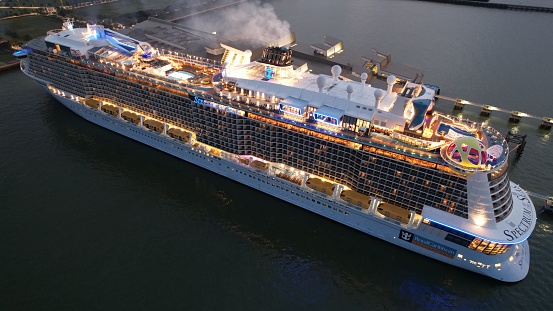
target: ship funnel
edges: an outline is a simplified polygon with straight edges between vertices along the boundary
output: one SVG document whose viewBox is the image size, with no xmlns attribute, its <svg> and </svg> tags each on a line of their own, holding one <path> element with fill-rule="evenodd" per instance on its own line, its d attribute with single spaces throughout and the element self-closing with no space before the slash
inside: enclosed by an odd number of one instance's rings
<svg viewBox="0 0 553 311">
<path fill-rule="evenodd" d="M 331 69 L 331 71 L 333 78 L 334 81 L 337 81 L 342 71 L 342 68 L 338 65 L 334 65 Z"/>
<path fill-rule="evenodd" d="M 262 56 L 259 62 L 279 67 L 291 66 L 293 63 L 291 58 L 292 54 L 292 50 L 284 47 L 278 47 L 274 46 L 263 49 Z"/>
<path fill-rule="evenodd" d="M 349 85 L 349 83 L 346 89 L 347 95 L 347 99 L 350 100 L 351 100 L 352 92 L 353 94 L 353 89 L 352 85 Z"/>
<path fill-rule="evenodd" d="M 326 78 L 324 76 L 320 75 L 319 75 L 317 79 L 317 85 L 319 89 L 319 92 L 322 93 L 323 91 L 323 89 L 326 83 Z"/>
<path fill-rule="evenodd" d="M 396 81 L 396 77 L 393 75 L 389 75 L 387 79 L 388 89 L 387 87 L 387 92 L 389 95 L 392 91 L 393 85 L 394 85 Z"/>
</svg>

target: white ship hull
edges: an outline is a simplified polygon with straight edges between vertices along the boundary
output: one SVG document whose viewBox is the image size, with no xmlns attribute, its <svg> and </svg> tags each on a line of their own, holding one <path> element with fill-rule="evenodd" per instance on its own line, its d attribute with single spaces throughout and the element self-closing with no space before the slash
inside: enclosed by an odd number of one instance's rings
<svg viewBox="0 0 553 311">
<path fill-rule="evenodd" d="M 80 116 L 89 121 L 115 132 L 236 181 L 280 199 L 399 246 L 446 263 L 503 281 L 514 282 L 523 279 L 528 273 L 530 259 L 528 241 L 515 245 L 504 254 L 491 256 L 458 245 L 430 233 L 431 229 L 424 230 L 425 226 L 420 226 L 416 229 L 410 229 L 404 224 L 369 213 L 334 196 L 328 196 L 304 186 L 299 185 L 268 175 L 266 171 L 257 170 L 226 159 L 214 156 L 191 145 L 126 121 L 70 99 L 70 93 L 63 96 L 51 92 L 49 88 L 44 88 L 65 106 Z M 44 86 L 44 81 L 36 81 Z M 438 250 L 446 248 L 446 253 Z M 447 252 L 453 253 L 448 256 Z"/>
</svg>

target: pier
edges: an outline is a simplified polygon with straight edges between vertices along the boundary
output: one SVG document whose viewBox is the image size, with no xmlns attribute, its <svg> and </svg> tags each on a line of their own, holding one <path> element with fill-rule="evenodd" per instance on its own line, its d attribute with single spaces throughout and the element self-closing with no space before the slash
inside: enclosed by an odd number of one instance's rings
<svg viewBox="0 0 553 311">
<path fill-rule="evenodd" d="M 475 1 L 453 0 L 416 0 L 419 1 L 441 3 L 470 6 L 479 7 L 498 9 L 508 10 L 525 11 L 532 12 L 553 13 L 553 7 L 543 7 L 523 5 L 503 4 L 499 3 L 481 2 Z"/>
<path fill-rule="evenodd" d="M 526 192 L 528 195 L 529 196 L 536 199 L 543 200 L 547 200 L 549 197 L 545 195 L 536 193 L 530 191 L 526 191 Z"/>
<path fill-rule="evenodd" d="M 524 190 L 531 198 L 539 200 L 543 202 L 543 204 L 538 210 L 538 206 L 536 204 L 536 209 L 538 214 L 543 212 L 544 211 L 553 211 L 553 196 L 549 196 L 532 192 L 530 191 Z"/>
<path fill-rule="evenodd" d="M 482 108 L 481 109 L 480 115 L 485 117 L 489 117 L 493 111 L 497 111 L 509 114 L 509 121 L 515 123 L 519 123 L 522 118 L 527 118 L 540 120 L 541 122 L 539 126 L 540 129 L 550 130 L 553 126 L 553 118 L 549 117 L 544 117 L 533 115 L 518 111 L 505 109 L 489 105 L 480 104 L 457 98 L 453 98 L 441 95 L 436 95 L 436 99 L 437 98 L 448 101 L 454 102 L 453 110 L 463 110 L 464 106 L 467 105 L 478 107 Z"/>
<path fill-rule="evenodd" d="M 0 63 L 0 72 L 14 68 L 18 68 L 19 66 L 19 60 L 14 60 L 12 61 L 7 62 L 3 63 Z"/>
<path fill-rule="evenodd" d="M 505 139 L 507 143 L 511 143 L 516 145 L 511 151 L 511 152 L 516 150 L 517 159 L 518 158 L 519 158 L 523 155 L 524 148 L 526 145 L 526 139 L 527 135 L 519 135 L 509 131 Z"/>
</svg>

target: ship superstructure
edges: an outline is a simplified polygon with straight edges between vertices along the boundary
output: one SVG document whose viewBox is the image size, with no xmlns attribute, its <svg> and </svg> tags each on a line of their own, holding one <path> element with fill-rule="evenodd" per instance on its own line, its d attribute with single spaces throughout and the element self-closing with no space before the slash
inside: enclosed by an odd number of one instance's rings
<svg viewBox="0 0 553 311">
<path fill-rule="evenodd" d="M 383 77 L 389 87 L 385 90 L 368 85 L 366 73 L 357 81 L 340 77 L 341 68 L 335 65 L 328 75 L 312 75 L 306 66 L 293 66 L 290 49 L 269 46 L 258 60 L 249 59 L 253 53 L 236 51 L 241 60 L 224 63 L 181 53 L 160 51 L 148 44 L 96 25 L 74 29 L 68 20 L 63 29 L 27 42 L 24 53 L 19 53 L 22 71 L 41 85 L 66 106 L 89 121 L 294 204 L 400 246 L 453 265 L 505 281 L 519 281 L 527 275 L 529 267 L 529 249 L 527 240 L 535 225 L 535 210 L 526 193 L 508 179 L 508 147 L 500 133 L 486 125 L 434 112 L 435 88 L 391 76 Z"/>
</svg>

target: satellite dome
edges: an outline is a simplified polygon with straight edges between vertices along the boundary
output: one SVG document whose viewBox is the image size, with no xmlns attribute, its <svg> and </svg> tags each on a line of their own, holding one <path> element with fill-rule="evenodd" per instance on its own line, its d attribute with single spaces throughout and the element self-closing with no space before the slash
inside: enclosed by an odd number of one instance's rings
<svg viewBox="0 0 553 311">
<path fill-rule="evenodd" d="M 321 90 L 324 88 L 324 87 L 326 83 L 326 79 L 323 75 L 319 75 L 317 78 L 316 83 L 317 81 L 317 85 L 320 91 Z"/>
<path fill-rule="evenodd" d="M 346 92 L 348 93 L 352 93 L 353 91 L 353 89 L 352 85 L 348 84 L 347 89 L 346 87 Z"/>
<path fill-rule="evenodd" d="M 244 55 L 247 57 L 251 57 L 252 53 L 252 51 L 248 49 L 244 51 Z"/>
<path fill-rule="evenodd" d="M 393 75 L 391 75 L 387 77 L 387 84 L 395 84 L 396 80 L 396 77 Z"/>
<path fill-rule="evenodd" d="M 376 89 L 374 92 L 374 95 L 377 100 L 381 100 L 384 96 L 386 94 L 384 90 L 380 89 Z"/>
<path fill-rule="evenodd" d="M 369 75 L 365 72 L 363 72 L 360 76 L 361 79 L 363 80 L 367 80 L 368 76 Z"/>
<path fill-rule="evenodd" d="M 336 80 L 341 73 L 342 72 L 342 68 L 338 65 L 334 65 L 331 69 L 331 72 L 335 80 Z"/>
<path fill-rule="evenodd" d="M 461 167 L 466 168 L 477 168 L 486 163 L 487 158 L 487 154 L 486 149 L 482 142 L 476 138 L 471 136 L 466 136 L 459 138 L 449 144 L 446 151 L 446 155 L 449 160 Z"/>
</svg>

